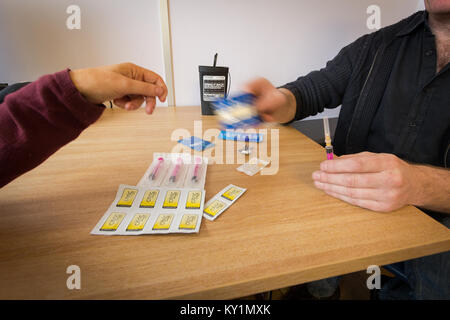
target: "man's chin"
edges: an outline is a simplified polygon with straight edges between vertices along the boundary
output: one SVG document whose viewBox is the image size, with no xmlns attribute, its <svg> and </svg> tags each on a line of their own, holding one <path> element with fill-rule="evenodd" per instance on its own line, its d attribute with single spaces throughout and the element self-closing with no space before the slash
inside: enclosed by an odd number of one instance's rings
<svg viewBox="0 0 450 320">
<path fill-rule="evenodd" d="M 449 14 L 450 16 L 450 0 L 425 0 L 425 5 L 426 9 L 429 13 L 436 14 Z"/>
</svg>

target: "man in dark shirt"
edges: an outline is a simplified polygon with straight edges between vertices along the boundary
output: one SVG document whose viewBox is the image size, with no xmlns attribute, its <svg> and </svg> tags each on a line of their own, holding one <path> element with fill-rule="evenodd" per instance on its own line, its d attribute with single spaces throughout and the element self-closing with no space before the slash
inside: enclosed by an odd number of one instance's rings
<svg viewBox="0 0 450 320">
<path fill-rule="evenodd" d="M 389 212 L 410 204 L 419 207 L 445 225 L 450 226 L 450 173 L 449 169 L 450 125 L 450 0 L 425 0 L 426 11 L 416 13 L 396 24 L 360 38 L 346 47 L 324 68 L 302 77 L 277 89 L 268 80 L 261 78 L 247 84 L 245 89 L 257 96 L 256 105 L 262 117 L 267 121 L 287 123 L 342 105 L 334 141 L 335 151 L 339 158 L 321 163 L 320 169 L 312 174 L 315 186 L 330 195 L 352 204 L 377 211 Z M 450 251 L 441 254 L 405 262 L 403 269 L 408 276 L 407 283 L 412 288 L 408 298 L 450 298 Z M 332 287 L 329 280 L 324 287 Z"/>
</svg>

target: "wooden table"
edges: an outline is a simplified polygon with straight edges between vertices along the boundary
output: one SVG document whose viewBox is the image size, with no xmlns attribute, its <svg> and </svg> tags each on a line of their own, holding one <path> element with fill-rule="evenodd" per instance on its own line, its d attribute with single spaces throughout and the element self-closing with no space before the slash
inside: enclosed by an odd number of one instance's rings
<svg viewBox="0 0 450 320">
<path fill-rule="evenodd" d="M 143 236 L 93 236 L 90 232 L 112 201 L 120 183 L 136 185 L 151 161 L 153 152 L 169 152 L 176 143 L 170 139 L 174 128 L 185 128 L 193 132 L 193 121 L 203 119 L 203 129 L 217 127 L 214 117 L 201 117 L 199 107 L 172 108 L 159 108 L 153 116 L 144 115 L 143 110 L 128 112 L 116 109 L 106 111 L 99 121 L 82 133 L 80 137 L 54 154 L 43 164 L 0 190 L 0 299 L 31 298 L 47 299 L 58 298 L 155 299 L 178 298 L 234 298 L 365 269 L 372 264 L 381 265 L 450 250 L 450 231 L 414 207 L 406 207 L 393 213 L 377 213 L 355 207 L 328 196 L 313 186 L 311 174 L 324 158 L 324 149 L 291 127 L 279 127 L 279 170 L 276 175 L 258 175 L 250 177 L 236 171 L 237 165 L 209 165 L 205 189 L 207 200 L 229 183 L 248 188 L 244 196 L 214 222 L 203 219 L 199 233 Z M 81 290 L 67 290 L 66 267 L 77 264 L 81 270 Z"/>
</svg>

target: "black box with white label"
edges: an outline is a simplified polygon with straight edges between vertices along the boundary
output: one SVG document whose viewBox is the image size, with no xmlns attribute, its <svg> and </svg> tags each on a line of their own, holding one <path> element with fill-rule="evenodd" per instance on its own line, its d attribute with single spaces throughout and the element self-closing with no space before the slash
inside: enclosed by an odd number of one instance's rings
<svg viewBox="0 0 450 320">
<path fill-rule="evenodd" d="M 226 98 L 228 86 L 228 74 L 229 68 L 227 67 L 199 66 L 200 84 L 201 106 L 202 111 L 202 115 L 214 115 L 214 110 L 212 104 L 212 102 L 218 99 Z"/>
</svg>

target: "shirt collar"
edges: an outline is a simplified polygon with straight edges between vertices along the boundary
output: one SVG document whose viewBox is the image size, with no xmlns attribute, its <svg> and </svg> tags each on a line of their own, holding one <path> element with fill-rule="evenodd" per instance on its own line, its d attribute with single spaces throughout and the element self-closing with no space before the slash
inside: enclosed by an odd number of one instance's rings
<svg viewBox="0 0 450 320">
<path fill-rule="evenodd" d="M 405 27 L 400 30 L 396 35 L 397 36 L 402 36 L 407 35 L 411 33 L 417 28 L 421 25 L 423 24 L 428 27 L 428 13 L 427 11 L 423 11 L 419 14 L 415 15 L 411 21 L 407 23 Z"/>
</svg>

